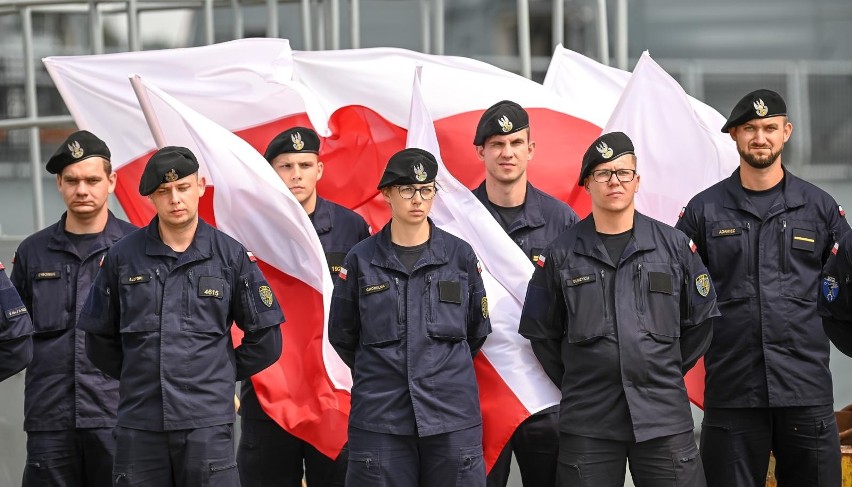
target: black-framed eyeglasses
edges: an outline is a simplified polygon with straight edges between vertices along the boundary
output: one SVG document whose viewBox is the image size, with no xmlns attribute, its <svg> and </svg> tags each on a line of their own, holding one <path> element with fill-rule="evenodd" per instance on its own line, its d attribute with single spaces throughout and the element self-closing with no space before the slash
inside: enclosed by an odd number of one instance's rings
<svg viewBox="0 0 852 487">
<path fill-rule="evenodd" d="M 611 179 L 614 173 L 617 179 L 617 180 L 623 183 L 632 181 L 636 175 L 636 170 L 630 169 L 618 169 L 616 170 L 602 169 L 593 171 L 592 174 L 594 181 L 601 183 L 608 183 Z"/>
<path fill-rule="evenodd" d="M 425 186 L 418 188 L 411 186 L 396 186 L 400 196 L 404 199 L 408 200 L 413 198 L 415 194 L 419 192 L 421 199 L 425 200 L 429 200 L 433 199 L 437 192 L 437 186 Z"/>
</svg>

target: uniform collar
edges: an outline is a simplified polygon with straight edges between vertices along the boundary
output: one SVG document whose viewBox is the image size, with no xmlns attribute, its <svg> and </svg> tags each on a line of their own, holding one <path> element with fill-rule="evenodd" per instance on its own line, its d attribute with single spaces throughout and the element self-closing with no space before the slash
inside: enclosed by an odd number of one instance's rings
<svg viewBox="0 0 852 487">
<path fill-rule="evenodd" d="M 312 218 L 312 222 L 316 232 L 319 234 L 327 233 L 333 228 L 333 218 L 332 207 L 330 203 L 324 199 L 318 196 Z"/>
<path fill-rule="evenodd" d="M 596 259 L 613 267 L 617 267 L 617 263 L 612 262 L 604 245 L 595 228 L 593 215 L 591 214 L 577 224 L 577 239 L 573 249 L 575 253 Z M 651 228 L 652 224 L 651 219 L 634 210 L 634 219 L 633 234 L 622 255 L 622 260 L 626 260 L 634 254 L 656 249 L 656 245 Z"/>
<path fill-rule="evenodd" d="M 99 234 L 90 246 L 87 256 L 78 256 L 83 260 L 92 255 L 101 252 L 123 237 L 123 233 L 117 218 L 108 209 L 108 215 L 106 224 L 103 231 Z M 49 250 L 62 251 L 77 255 L 76 247 L 72 244 L 65 230 L 65 226 L 67 219 L 67 211 L 61 217 L 52 234 L 48 244 Z"/>
<path fill-rule="evenodd" d="M 542 209 L 542 195 L 531 183 L 527 182 L 525 200 L 521 212 L 509 228 L 507 233 L 511 233 L 521 228 L 527 227 L 532 228 L 540 227 L 545 225 L 545 220 Z M 484 180 L 473 192 L 476 197 L 481 201 L 494 218 L 499 221 L 499 217 L 496 210 L 488 199 Z"/>
<path fill-rule="evenodd" d="M 391 225 L 389 221 L 377 235 L 377 244 L 376 249 L 371 260 L 371 264 L 380 267 L 396 270 L 409 275 L 409 271 L 401 264 L 393 247 L 391 240 Z M 419 268 L 431 265 L 440 265 L 448 262 L 447 252 L 445 239 L 443 233 L 434 224 L 430 218 L 427 218 L 430 228 L 430 236 L 426 248 L 412 270 L 412 273 Z"/>
<path fill-rule="evenodd" d="M 753 215 L 760 219 L 764 219 L 762 215 L 758 215 L 756 210 L 747 195 L 742 185 L 740 171 L 739 167 L 724 181 L 725 195 L 724 206 L 729 209 L 744 211 Z M 805 205 L 804 192 L 799 179 L 787 171 L 785 167 L 782 165 L 784 176 L 782 180 L 782 205 L 785 209 L 789 209 L 799 207 Z"/>
<path fill-rule="evenodd" d="M 212 246 L 213 228 L 199 217 L 198 226 L 195 235 L 191 244 L 179 257 L 177 264 L 208 259 L 212 256 Z M 156 215 L 145 229 L 146 238 L 145 247 L 146 255 L 151 256 L 166 256 L 174 258 L 178 257 L 177 253 L 162 241 L 158 229 L 159 217 Z"/>
</svg>

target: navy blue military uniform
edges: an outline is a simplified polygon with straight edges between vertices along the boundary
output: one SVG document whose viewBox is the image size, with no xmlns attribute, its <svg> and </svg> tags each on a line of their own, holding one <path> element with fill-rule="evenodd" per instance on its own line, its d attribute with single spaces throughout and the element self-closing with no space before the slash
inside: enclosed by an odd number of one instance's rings
<svg viewBox="0 0 852 487">
<path fill-rule="evenodd" d="M 275 423 L 262 409 L 251 381 L 242 382 L 240 412 L 242 429 L 237 457 L 242 481 L 247 485 L 300 486 L 303 470 L 310 485 L 342 485 L 348 460 L 346 447 L 333 462 L 311 445 L 292 435 Z M 315 210 L 310 217 L 321 242 L 332 276 L 336 277 L 341 270 L 344 258 L 352 246 L 369 236 L 369 227 L 363 218 L 355 212 L 317 196 Z M 306 465 L 303 469 L 302 464 L 303 458 Z"/>
<path fill-rule="evenodd" d="M 191 246 L 178 254 L 161 240 L 158 228 L 158 216 L 146 227 L 127 236 L 107 253 L 82 315 L 80 325 L 88 334 L 88 353 L 93 362 L 110 375 L 120 378 L 120 400 L 118 405 L 117 452 L 114 468 L 114 485 L 173 485 L 196 485 L 239 486 L 231 430 L 235 415 L 233 400 L 236 380 L 243 380 L 274 362 L 282 351 L 279 324 L 284 320 L 279 305 L 253 258 L 240 243 L 200 220 Z M 230 329 L 233 321 L 246 333 L 241 345 L 234 350 Z"/>
<path fill-rule="evenodd" d="M 558 449 L 558 405 L 533 414 L 517 427 L 512 437 L 501 452 L 497 460 L 488 475 L 488 486 L 503 486 L 507 484 L 510 472 L 512 451 L 516 455 L 519 463 L 530 467 L 522 468 L 522 473 L 528 480 L 524 483 L 535 484 L 543 481 L 539 476 L 543 475 L 540 459 L 550 452 L 554 457 L 553 461 L 542 462 L 549 465 L 555 465 L 555 456 Z M 579 220 L 577 215 L 570 206 L 537 189 L 531 184 L 527 182 L 525 202 L 518 216 L 506 229 L 507 233 L 531 260 L 535 264 L 544 248 L 548 246 L 555 238 Z M 501 221 L 498 211 L 488 199 L 485 182 L 472 191 L 497 221 Z"/>
<path fill-rule="evenodd" d="M 61 485 L 87 485 L 101 485 L 110 480 L 114 449 L 111 429 L 116 425 L 116 409 L 118 401 L 118 382 L 98 370 L 87 357 L 85 350 L 85 334 L 79 329 L 78 318 L 104 255 L 116 242 L 137 228 L 109 213 L 104 229 L 91 244 L 85 255 L 80 255 L 65 229 L 67 213 L 56 223 L 26 238 L 17 249 L 11 279 L 31 314 L 33 325 L 33 358 L 26 372 L 24 404 L 24 428 L 28 435 L 26 463 L 23 486 Z"/>
<path fill-rule="evenodd" d="M 850 230 L 834 198 L 785 170 L 780 195 L 767 214 L 761 216 L 744 191 L 738 168 L 731 176 L 695 196 L 685 208 L 676 226 L 693 239 L 717 286 L 722 317 L 714 322 L 714 338 L 706 356 L 705 417 L 702 430 L 702 452 L 710 486 L 720 474 L 718 485 L 733 485 L 737 477 L 746 486 L 765 475 L 770 441 L 778 462 L 776 473 L 791 485 L 833 485 L 814 481 L 818 470 L 839 475 L 839 447 L 833 409 L 832 381 L 829 366 L 829 344 L 818 317 L 816 304 L 821 270 L 834 242 Z M 709 448 L 706 444 L 722 444 L 743 430 L 759 443 L 737 452 L 728 447 Z M 734 470 L 735 458 L 754 456 L 752 471 Z"/>
<path fill-rule="evenodd" d="M 32 358 L 32 341 L 31 336 L 33 332 L 32 324 L 27 310 L 18 293 L 5 273 L 5 267 L 0 262 L 0 383 L 25 368 Z"/>
<path fill-rule="evenodd" d="M 563 436 L 624 442 L 628 451 L 636 444 L 687 432 L 690 437 L 693 426 L 683 375 L 697 361 L 708 345 L 711 329 L 706 321 L 718 315 L 713 285 L 702 263 L 686 235 L 636 212 L 634 218 L 633 234 L 618 262 L 613 262 L 596 232 L 594 219 L 591 215 L 558 237 L 542 254 L 529 285 L 522 313 L 519 333 L 532 341 L 534 352 L 562 392 L 559 425 Z M 565 449 L 563 444 L 560 448 L 559 464 L 567 466 L 588 481 L 596 474 L 594 463 L 586 462 L 586 457 Z M 668 468 L 681 477 L 698 455 L 695 443 L 691 440 L 683 445 L 676 462 L 667 458 Z M 537 347 L 541 342 L 551 342 L 553 346 Z M 618 482 L 623 481 L 623 467 Z"/>
<path fill-rule="evenodd" d="M 368 432 L 381 433 L 389 444 L 410 439 L 420 448 L 429 449 L 429 439 L 452 433 L 464 432 L 457 450 L 443 452 L 431 451 L 431 456 L 442 456 L 443 468 L 452 469 L 458 485 L 470 485 L 478 475 L 484 480 L 484 467 L 481 444 L 481 415 L 472 359 L 491 330 L 487 314 L 487 302 L 476 256 L 468 244 L 436 227 L 429 221 L 431 232 L 427 247 L 410 272 L 401 263 L 392 246 L 390 223 L 378 233 L 356 245 L 346 258 L 335 286 L 329 323 L 329 341 L 353 371 L 352 404 L 350 415 L 350 458 L 347 485 L 379 485 L 379 481 L 392 479 L 400 485 L 422 485 L 418 479 L 401 478 L 394 471 L 394 461 L 383 453 L 385 443 L 366 446 L 360 438 Z M 438 467 L 423 463 L 421 471 Z"/>
</svg>

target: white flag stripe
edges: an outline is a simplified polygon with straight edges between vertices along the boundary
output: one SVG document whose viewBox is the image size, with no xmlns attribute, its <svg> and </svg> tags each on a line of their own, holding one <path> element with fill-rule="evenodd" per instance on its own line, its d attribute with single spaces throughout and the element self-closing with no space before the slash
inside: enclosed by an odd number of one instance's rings
<svg viewBox="0 0 852 487">
<path fill-rule="evenodd" d="M 167 144 L 189 147 L 215 183 L 214 209 L 218 228 L 249 247 L 256 256 L 285 273 L 306 283 L 323 295 L 323 320 L 326 325 L 333 286 L 322 246 L 310 220 L 299 203 L 264 158 L 247 143 L 229 131 L 203 116 L 140 77 L 148 93 L 152 112 L 157 118 Z M 330 356 L 323 355 L 335 387 L 351 389 L 351 374 L 333 350 Z"/>
<path fill-rule="evenodd" d="M 658 65 L 645 52 L 640 59 L 604 131 L 622 131 L 632 138 L 638 160 L 637 171 L 642 177 L 636 200 L 637 209 L 651 217 L 672 225 L 676 222 L 680 209 L 697 193 L 727 176 L 737 167 L 739 159 L 733 141 L 719 130 L 724 123 L 724 118 L 714 110 L 699 103 L 700 113 L 696 108 L 696 102 L 688 96 L 679 84 Z"/>
<path fill-rule="evenodd" d="M 420 66 L 415 75 L 411 103 L 407 146 L 420 148 L 435 154 L 439 164 L 438 181 L 442 188 L 432 207 L 431 215 L 436 225 L 466 241 L 471 245 L 483 264 L 482 276 L 485 284 L 492 330 L 481 351 L 529 412 L 534 413 L 559 402 L 561 394 L 544 372 L 532 351 L 528 340 L 518 334 L 521 308 L 533 267 L 528 258 L 500 227 L 496 221 L 472 193 L 452 176 L 443 163 L 433 121 L 421 96 L 420 83 Z M 441 75 L 430 70 L 426 72 L 431 76 Z"/>
</svg>

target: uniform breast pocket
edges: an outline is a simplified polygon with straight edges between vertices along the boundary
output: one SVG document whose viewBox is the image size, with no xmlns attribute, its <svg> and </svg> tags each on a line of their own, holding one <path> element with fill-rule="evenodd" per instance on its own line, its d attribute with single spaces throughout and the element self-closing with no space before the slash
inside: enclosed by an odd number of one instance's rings
<svg viewBox="0 0 852 487">
<path fill-rule="evenodd" d="M 753 294 L 750 284 L 753 273 L 751 256 L 750 223 L 746 221 L 732 220 L 717 221 L 707 222 L 707 253 L 708 259 L 707 266 L 713 274 L 720 300 L 749 297 Z"/>
<path fill-rule="evenodd" d="M 181 330 L 200 333 L 224 334 L 230 325 L 229 314 L 232 291 L 230 283 L 225 277 L 229 273 L 229 269 L 203 268 L 194 268 L 187 271 L 184 289 L 184 308 L 181 323 Z"/>
<path fill-rule="evenodd" d="M 365 276 L 359 278 L 359 310 L 361 317 L 361 331 L 360 338 L 362 345 L 373 346 L 380 346 L 389 344 L 400 340 L 400 327 L 405 313 L 403 295 L 403 290 L 396 280 L 388 276 Z"/>
<path fill-rule="evenodd" d="M 426 284 L 424 293 L 426 314 L 426 330 L 429 337 L 437 340 L 458 342 L 467 338 L 467 314 L 469 297 L 467 280 L 458 276 L 434 274 L 428 274 L 426 278 Z"/>
<path fill-rule="evenodd" d="M 814 222 L 803 220 L 790 219 L 782 222 L 782 229 L 785 222 L 787 227 L 782 232 L 781 264 L 785 285 L 780 287 L 782 295 L 794 297 L 811 301 L 816 299 L 820 273 L 822 268 L 822 253 L 825 246 L 825 240 L 819 236 L 828 232 L 820 232 L 817 226 Z"/>
<path fill-rule="evenodd" d="M 120 329 L 120 333 L 129 333 L 155 331 L 159 329 L 160 308 L 162 296 L 161 285 L 155 270 L 128 270 L 119 272 Z"/>
<path fill-rule="evenodd" d="M 607 284 L 606 271 L 602 272 L 592 267 L 560 269 L 562 289 L 567 311 L 567 319 L 566 336 L 569 342 L 579 344 L 615 334 L 612 309 L 606 299 L 606 288 Z"/>
<path fill-rule="evenodd" d="M 66 330 L 74 326 L 74 317 L 73 301 L 74 283 L 70 282 L 71 278 L 68 267 L 58 264 L 57 265 L 40 268 L 33 272 L 31 276 L 32 288 L 32 316 L 35 333 Z"/>
<path fill-rule="evenodd" d="M 662 340 L 672 339 L 680 336 L 680 305 L 682 282 L 683 277 L 678 268 L 665 263 L 642 262 L 636 264 L 635 281 L 637 287 L 636 292 L 637 306 L 641 329 Z M 704 285 L 702 282 L 696 285 Z"/>
</svg>

